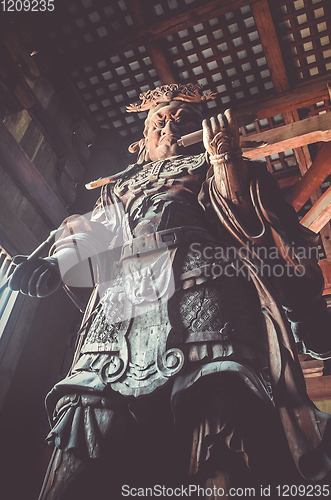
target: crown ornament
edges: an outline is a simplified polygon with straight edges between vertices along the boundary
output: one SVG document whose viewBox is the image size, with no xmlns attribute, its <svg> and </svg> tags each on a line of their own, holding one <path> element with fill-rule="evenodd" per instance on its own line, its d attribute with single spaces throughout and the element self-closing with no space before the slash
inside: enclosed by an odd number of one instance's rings
<svg viewBox="0 0 331 500">
<path fill-rule="evenodd" d="M 198 103 L 215 99 L 217 94 L 209 91 L 203 94 L 201 84 L 172 84 L 164 85 L 140 94 L 139 97 L 142 101 L 140 104 L 134 103 L 126 107 L 127 112 L 137 112 L 149 110 L 161 103 L 166 102 L 176 101 L 176 100 L 185 102 Z"/>
</svg>

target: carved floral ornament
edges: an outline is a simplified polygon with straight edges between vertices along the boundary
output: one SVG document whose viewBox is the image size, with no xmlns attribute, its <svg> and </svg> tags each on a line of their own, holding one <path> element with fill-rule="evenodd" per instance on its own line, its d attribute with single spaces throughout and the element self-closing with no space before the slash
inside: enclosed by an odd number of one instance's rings
<svg viewBox="0 0 331 500">
<path fill-rule="evenodd" d="M 128 112 L 137 112 L 149 110 L 161 103 L 175 101 L 177 100 L 192 103 L 198 103 L 211 100 L 216 98 L 216 93 L 210 92 L 202 93 L 202 86 L 198 84 L 192 84 L 190 83 L 185 85 L 181 84 L 174 84 L 164 85 L 140 94 L 141 104 L 134 103 L 126 107 Z"/>
</svg>

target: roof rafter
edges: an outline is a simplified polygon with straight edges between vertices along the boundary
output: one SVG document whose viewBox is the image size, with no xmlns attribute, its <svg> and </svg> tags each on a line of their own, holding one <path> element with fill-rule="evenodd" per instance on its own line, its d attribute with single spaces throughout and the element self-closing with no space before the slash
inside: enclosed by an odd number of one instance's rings
<svg viewBox="0 0 331 500">
<path fill-rule="evenodd" d="M 327 190 L 317 201 L 307 213 L 301 220 L 301 224 L 313 231 L 317 233 L 328 223 L 331 218 L 331 186 Z"/>
<path fill-rule="evenodd" d="M 315 79 L 312 81 L 298 85 L 290 92 L 285 92 L 278 96 L 274 96 L 263 99 L 258 99 L 238 107 L 237 115 L 256 114 L 258 119 L 268 118 L 289 111 L 296 110 L 309 105 L 314 105 L 316 102 L 330 99 L 327 84 L 330 79 L 330 76 L 324 76 Z"/>
<path fill-rule="evenodd" d="M 267 0 L 261 0 L 256 3 L 252 4 L 252 10 L 264 52 L 272 77 L 275 89 L 278 94 L 286 91 L 290 89 L 285 67 L 282 56 L 270 10 Z"/>
<path fill-rule="evenodd" d="M 63 219 L 67 217 L 68 213 L 63 204 L 49 186 L 39 171 L 7 129 L 4 124 L 0 122 L 0 132 L 1 136 L 0 147 L 0 158 L 1 164 L 8 174 L 15 182 L 20 189 L 27 197 L 37 210 L 40 215 L 53 227 L 59 225 Z"/>
<path fill-rule="evenodd" d="M 175 78 L 168 64 L 157 39 L 153 43 L 150 41 L 146 42 L 146 48 L 153 65 L 159 77 L 162 84 L 176 83 Z M 143 5 L 141 0 L 127 0 L 133 19 L 140 28 L 143 29 L 147 26 L 148 22 L 146 14 L 145 14 Z"/>
<path fill-rule="evenodd" d="M 293 190 L 288 200 L 297 211 L 300 209 L 319 187 L 331 172 L 331 142 L 327 142 L 321 146 L 316 156 L 312 165 L 297 184 Z"/>
<path fill-rule="evenodd" d="M 61 67 L 68 72 L 84 67 L 99 58 L 109 57 L 147 43 L 152 43 L 169 35 L 215 17 L 222 15 L 230 10 L 239 8 L 244 6 L 248 3 L 253 4 L 258 0 L 227 0 L 223 0 L 221 4 L 218 0 L 214 0 L 166 20 L 136 29 L 133 28 L 129 31 L 133 34 L 130 36 L 125 35 L 107 43 L 103 40 L 89 44 L 90 45 L 81 50 L 75 49 L 69 54 L 58 56 L 61 60 Z M 139 21 L 141 22 L 143 18 L 140 14 Z"/>
</svg>

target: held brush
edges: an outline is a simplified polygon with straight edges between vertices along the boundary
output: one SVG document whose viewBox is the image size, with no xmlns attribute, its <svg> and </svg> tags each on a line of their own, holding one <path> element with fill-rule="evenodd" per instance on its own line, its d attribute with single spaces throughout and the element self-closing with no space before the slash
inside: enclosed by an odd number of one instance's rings
<svg viewBox="0 0 331 500">
<path fill-rule="evenodd" d="M 204 131 L 200 130 L 183 136 L 176 142 L 180 146 L 186 147 L 203 141 L 203 132 Z M 263 141 L 257 141 L 245 140 L 244 138 L 240 138 L 240 145 L 243 150 L 253 149 L 254 148 L 260 148 L 264 147 L 268 145 L 268 143 Z"/>
</svg>

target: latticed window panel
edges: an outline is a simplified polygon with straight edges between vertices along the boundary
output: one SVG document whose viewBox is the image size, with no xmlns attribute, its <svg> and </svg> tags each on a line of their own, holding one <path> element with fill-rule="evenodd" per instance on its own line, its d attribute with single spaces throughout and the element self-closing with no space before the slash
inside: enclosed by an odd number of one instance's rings
<svg viewBox="0 0 331 500">
<path fill-rule="evenodd" d="M 232 106 L 260 96 L 275 92 L 271 76 L 250 6 L 248 5 L 194 25 L 171 35 L 161 41 L 161 45 L 177 81 L 200 83 L 205 89 L 217 92 L 217 98 L 215 102 L 210 102 L 206 105 L 210 108 L 218 105 L 222 108 Z"/>
<path fill-rule="evenodd" d="M 317 75 L 322 75 L 331 71 L 331 4 L 330 0 L 282 0 L 279 2 L 271 2 L 276 26 L 278 27 L 279 37 L 288 71 L 293 74 L 296 81 L 305 80 Z"/>
<path fill-rule="evenodd" d="M 274 174 L 279 179 L 283 178 L 289 175 L 300 174 L 299 166 L 294 152 L 291 148 L 290 150 L 282 152 L 266 157 L 261 157 L 261 159 L 266 161 L 269 171 Z M 260 120 L 257 120 L 240 128 L 241 135 L 246 137 L 278 127 L 284 126 L 286 123 L 282 114 L 278 114 L 278 115 Z M 329 99 L 311 104 L 302 108 L 298 108 L 297 110 L 300 121 L 301 120 L 331 111 L 331 100 Z"/>
<path fill-rule="evenodd" d="M 110 57 L 96 57 L 94 62 L 70 73 L 70 76 L 75 87 L 99 126 L 103 128 L 113 129 L 121 135 L 126 136 L 135 133 L 142 128 L 141 121 L 146 117 L 146 113 L 126 113 L 126 105 L 133 101 L 138 101 L 139 94 L 161 84 L 144 45 L 141 45 L 129 50 L 124 51 Z M 132 36 L 133 22 L 132 17 L 125 0 L 115 0 L 111 2 L 90 0 L 69 0 L 63 8 L 63 16 L 66 20 L 54 25 L 49 35 L 57 52 L 61 54 L 80 55 L 86 51 L 92 51 L 102 43 L 111 45 L 112 41 L 124 36 Z"/>
<path fill-rule="evenodd" d="M 307 117 L 315 116 L 319 114 L 323 114 L 327 112 L 331 111 L 331 102 L 328 98 L 328 100 L 322 101 L 317 102 L 308 106 L 298 109 L 298 111 L 300 119 L 309 118 Z"/>
<path fill-rule="evenodd" d="M 58 17 L 49 34 L 56 52 L 65 59 L 77 61 L 78 70 L 71 70 L 70 77 L 80 95 L 99 126 L 114 130 L 124 137 L 132 135 L 141 129 L 147 112 L 126 114 L 126 104 L 139 101 L 139 94 L 160 85 L 160 80 L 142 40 L 135 46 L 114 52 L 110 47 L 119 40 L 132 39 L 138 32 L 128 0 L 68 0 L 63 7 L 63 15 Z M 205 14 L 199 23 L 193 16 L 190 24 L 190 11 L 207 3 L 201 0 L 142 0 L 141 5 L 149 25 L 186 13 L 188 22 L 186 27 L 158 41 L 177 82 L 188 83 L 200 83 L 205 91 L 209 90 L 217 93 L 217 99 L 204 104 L 200 109 L 205 115 L 213 114 L 213 109 L 236 108 L 247 101 L 265 97 L 275 92 L 272 80 L 252 11 L 248 4 L 207 19 Z M 330 29 L 331 0 L 276 0 L 269 3 L 282 47 L 291 83 L 330 71 L 331 62 Z M 331 110 L 328 103 L 317 103 L 307 109 L 299 110 L 300 118 Z M 106 46 L 112 51 L 107 56 Z M 91 64 L 82 63 L 89 59 Z"/>
<path fill-rule="evenodd" d="M 293 149 L 275 154 L 265 157 L 261 156 L 261 160 L 266 161 L 268 169 L 271 173 L 275 174 L 276 178 L 280 179 L 288 175 L 292 175 L 299 174 L 299 167 Z M 240 128 L 241 135 L 245 137 L 253 136 L 258 133 L 279 127 L 285 125 L 284 115 L 280 114 L 273 117 L 257 120 L 252 123 Z"/>
<path fill-rule="evenodd" d="M 109 58 L 101 59 L 79 71 L 75 71 L 71 73 L 75 85 L 98 124 L 103 128 L 113 128 L 123 136 L 133 134 L 142 129 L 142 120 L 147 117 L 147 112 L 135 113 L 126 113 L 126 105 L 131 102 L 139 101 L 139 94 L 161 84 L 144 45 Z"/>
<path fill-rule="evenodd" d="M 58 53 L 62 54 L 67 53 L 73 50 L 88 47 L 101 40 L 105 43 L 107 43 L 119 36 L 123 36 L 126 31 L 128 34 L 134 25 L 132 17 L 124 0 L 117 0 L 110 2 L 97 2 L 90 0 L 69 0 L 62 8 L 65 21 L 52 28 L 49 35 Z"/>
</svg>

